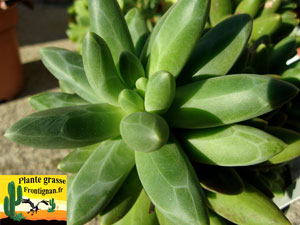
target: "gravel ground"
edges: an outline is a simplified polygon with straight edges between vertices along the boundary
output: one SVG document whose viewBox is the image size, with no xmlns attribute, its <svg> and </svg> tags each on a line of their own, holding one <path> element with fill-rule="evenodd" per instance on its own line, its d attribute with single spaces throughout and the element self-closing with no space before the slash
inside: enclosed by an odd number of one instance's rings
<svg viewBox="0 0 300 225">
<path fill-rule="evenodd" d="M 62 174 L 56 167 L 57 163 L 71 150 L 38 150 L 33 148 L 21 146 L 11 142 L 3 137 L 5 130 L 13 123 L 24 116 L 34 112 L 27 100 L 28 96 L 44 91 L 51 90 L 57 91 L 58 83 L 49 72 L 45 69 L 40 60 L 39 53 L 39 49 L 44 46 L 52 46 L 63 47 L 71 50 L 75 50 L 75 45 L 66 40 L 65 32 L 68 18 L 66 12 L 67 8 L 67 4 L 41 4 L 42 2 L 46 3 L 51 1 L 36 1 L 35 10 L 31 11 L 23 7 L 19 6 L 20 18 L 18 26 L 18 32 L 21 49 L 21 57 L 23 64 L 25 80 L 25 85 L 24 89 L 15 100 L 6 103 L 0 104 L 0 156 L 0 174 Z M 300 201 L 296 201 L 290 208 L 287 214 L 293 225 L 300 225 Z M 98 224 L 96 220 L 87 224 L 91 225 Z"/>
</svg>

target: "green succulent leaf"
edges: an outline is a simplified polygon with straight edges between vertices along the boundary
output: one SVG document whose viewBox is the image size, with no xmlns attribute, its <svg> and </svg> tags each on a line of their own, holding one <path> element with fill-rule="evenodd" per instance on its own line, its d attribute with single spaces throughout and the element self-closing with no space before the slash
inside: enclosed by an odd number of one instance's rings
<svg viewBox="0 0 300 225">
<path fill-rule="evenodd" d="M 299 156 L 300 156 L 300 134 L 292 130 L 286 129 L 287 128 L 273 127 L 268 127 L 265 131 L 279 138 L 289 145 L 281 152 L 270 159 L 269 158 L 268 163 L 275 164 L 282 163 L 293 159 Z"/>
<path fill-rule="evenodd" d="M 58 169 L 64 172 L 69 173 L 77 173 L 90 156 L 94 151 L 96 149 L 99 147 L 100 143 L 97 143 L 97 144 L 80 148 L 77 148 L 75 149 L 70 153 L 62 160 L 60 162 L 58 165 Z"/>
<path fill-rule="evenodd" d="M 125 89 L 120 93 L 119 98 L 119 103 L 121 107 L 125 112 L 129 113 L 140 112 L 144 111 L 144 103 L 143 99 L 137 92 L 130 89 Z"/>
<path fill-rule="evenodd" d="M 285 67 L 287 60 L 293 56 L 296 52 L 296 49 L 297 45 L 295 37 L 287 37 L 283 39 L 275 45 L 271 53 L 270 62 L 270 66 L 271 72 L 278 72 Z"/>
<path fill-rule="evenodd" d="M 269 14 L 271 15 L 261 16 L 254 20 L 253 24 L 253 28 L 252 33 L 250 39 L 252 41 L 258 40 L 260 38 L 266 35 L 270 36 L 274 34 L 279 28 L 281 24 L 281 16 L 278 14 Z"/>
<path fill-rule="evenodd" d="M 145 95 L 146 90 L 148 82 L 148 79 L 144 77 L 142 77 L 137 80 L 135 86 L 136 84 L 136 88 L 139 94 L 144 97 Z"/>
<path fill-rule="evenodd" d="M 42 48 L 40 52 L 42 61 L 48 70 L 58 79 L 66 84 L 78 95 L 88 101 L 92 103 L 101 103 L 103 102 L 101 98 L 97 97 L 96 93 L 92 90 L 87 79 L 83 66 L 82 57 L 77 53 L 73 52 L 63 49 L 51 47 Z"/>
<path fill-rule="evenodd" d="M 243 166 L 257 164 L 269 159 L 283 150 L 287 145 L 279 139 L 272 136 L 267 133 L 255 128 L 241 125 L 229 125 L 220 127 L 187 131 L 182 134 L 182 143 L 185 143 L 185 149 L 190 158 L 198 162 L 214 165 L 229 166 Z"/>
<path fill-rule="evenodd" d="M 198 178 L 202 187 L 208 190 L 213 192 L 217 192 L 225 194 L 237 194 L 241 193 L 244 189 L 244 185 L 242 180 L 238 173 L 232 168 L 226 167 L 214 166 L 196 163 L 194 163 L 193 166 L 198 176 Z M 221 183 L 222 185 L 219 184 Z"/>
<path fill-rule="evenodd" d="M 85 105 L 90 103 L 75 94 L 60 93 L 58 92 L 46 92 L 44 93 L 39 94 L 32 96 L 29 100 L 31 105 L 35 110 L 40 111 L 47 110 L 47 109 L 63 107 L 79 105 Z"/>
<path fill-rule="evenodd" d="M 205 24 L 209 10 L 210 2 L 209 0 L 192 0 L 188 1 L 180 0 L 170 10 L 170 12 L 161 26 L 151 47 L 151 52 L 147 67 L 148 77 L 159 71 L 167 71 L 176 77 L 177 77 L 191 54 L 193 49 L 201 34 Z"/>
<path fill-rule="evenodd" d="M 145 94 L 145 108 L 147 112 L 162 114 L 166 112 L 171 105 L 173 101 L 175 95 L 176 85 L 175 79 L 173 75 L 167 72 L 163 71 L 159 71 L 154 74 L 150 77 L 148 82 L 147 84 L 147 88 Z"/>
<path fill-rule="evenodd" d="M 146 112 L 137 112 L 127 116 L 121 121 L 120 128 L 121 135 L 125 143 L 129 146 L 135 151 L 148 152 L 154 151 L 160 149 L 163 145 L 167 143 L 169 136 L 169 129 L 168 125 L 163 118 L 155 114 L 150 113 Z"/>
<path fill-rule="evenodd" d="M 84 164 L 73 180 L 69 188 L 68 197 L 68 210 L 67 212 L 68 224 L 73 225 L 78 225 L 86 223 L 94 217 L 100 212 L 101 213 L 117 192 L 134 166 L 134 152 L 128 148 L 128 146 L 121 140 L 109 140 L 102 142 L 100 146 L 98 147 Z"/>
<path fill-rule="evenodd" d="M 83 43 L 83 59 L 84 67 L 86 72 L 87 78 L 91 86 L 97 94 L 98 96 L 103 98 L 106 102 L 113 105 L 118 106 L 118 97 L 121 91 L 126 88 L 120 79 L 117 71 L 114 65 L 112 57 L 109 49 L 104 40 L 95 33 L 90 32 L 86 34 Z"/>
<path fill-rule="evenodd" d="M 261 0 L 242 0 L 235 10 L 235 14 L 249 14 L 253 19 L 256 16 L 260 8 L 261 2 Z"/>
<path fill-rule="evenodd" d="M 247 120 L 269 112 L 279 107 L 288 102 L 297 95 L 298 89 L 294 86 L 288 83 L 272 77 L 248 74 L 242 74 L 238 75 L 233 75 L 221 76 L 196 82 L 186 85 L 177 88 L 174 102 L 167 113 L 166 117 L 172 127 L 188 128 L 205 128 L 218 126 Z"/>
<path fill-rule="evenodd" d="M 229 71 L 241 54 L 249 39 L 252 28 L 252 20 L 250 16 L 245 14 L 233 16 L 223 21 L 206 33 L 198 42 L 193 52 L 181 74 L 179 79 L 190 81 L 200 79 L 205 75 L 225 75 Z"/>
<path fill-rule="evenodd" d="M 147 225 L 159 225 L 156 215 L 155 211 L 150 212 L 151 205 L 151 201 L 143 189 L 134 205 L 123 219 L 113 225 L 142 225 L 140 224 Z"/>
<path fill-rule="evenodd" d="M 232 7 L 232 0 L 211 0 L 211 4 L 209 13 L 209 17 L 211 25 L 214 26 L 224 19 L 225 18 L 231 15 L 232 13 L 233 8 Z"/>
<path fill-rule="evenodd" d="M 223 217 L 227 219 L 236 224 L 251 225 L 273 224 L 292 225 L 280 211 L 278 207 L 268 198 L 251 185 L 245 183 L 245 191 L 237 195 L 227 195 L 218 193 L 206 192 L 206 195 L 209 203 L 213 210 Z"/>
<path fill-rule="evenodd" d="M 68 107 L 64 107 L 37 112 L 25 117 L 14 124 L 6 131 L 5 136 L 11 140 L 17 143 L 38 148 L 47 149 L 57 149 L 82 147 L 97 143 L 106 139 L 115 137 L 119 135 L 119 125 L 121 120 L 126 114 L 119 108 L 106 104 L 98 104 L 96 105 L 85 105 Z"/>
<path fill-rule="evenodd" d="M 281 77 L 282 79 L 295 85 L 299 88 L 300 86 L 300 68 L 293 68 L 289 69 L 285 71 L 284 72 Z"/>
<path fill-rule="evenodd" d="M 134 88 L 137 80 L 142 77 L 145 77 L 145 72 L 143 66 L 140 61 L 133 53 L 127 52 L 123 52 L 120 57 L 120 61 L 119 66 L 121 75 L 126 84 L 131 88 Z"/>
<path fill-rule="evenodd" d="M 283 0 L 267 0 L 264 5 L 264 6 L 263 10 L 261 14 L 262 16 L 271 14 L 276 12 L 280 6 L 280 5 L 282 1 Z"/>
<path fill-rule="evenodd" d="M 103 38 L 109 47 L 115 64 L 116 65 L 118 64 L 120 55 L 124 51 L 135 52 L 132 40 L 125 19 L 119 6 L 117 0 L 89 0 L 89 5 L 90 25 L 91 23 L 90 31 L 95 33 L 102 38 Z"/>
<path fill-rule="evenodd" d="M 138 173 L 144 188 L 156 208 L 174 224 L 183 225 L 200 225 L 209 224 L 206 205 L 206 201 L 201 187 L 194 171 L 189 161 L 180 147 L 177 143 L 172 141 L 165 145 L 158 151 L 149 153 L 137 152 L 135 154 Z"/>
<path fill-rule="evenodd" d="M 100 221 L 101 225 L 110 225 L 115 223 L 122 219 L 125 216 L 135 203 L 139 196 L 142 190 L 142 185 L 139 179 L 136 168 L 134 168 L 130 173 L 119 190 L 109 204 L 100 214 Z"/>
<path fill-rule="evenodd" d="M 135 47 L 135 51 L 137 55 L 141 55 L 140 54 L 144 45 L 149 34 L 149 31 L 147 25 L 146 20 L 139 10 L 137 8 L 133 8 L 125 15 L 125 19 L 127 23 L 132 39 L 133 43 Z"/>
<path fill-rule="evenodd" d="M 155 211 L 160 225 L 173 225 L 175 224 L 171 221 L 158 210 L 156 206 Z"/>
<path fill-rule="evenodd" d="M 209 215 L 210 225 L 228 225 L 232 224 L 232 223 L 226 220 L 222 217 L 217 214 L 211 210 L 209 210 Z"/>
</svg>

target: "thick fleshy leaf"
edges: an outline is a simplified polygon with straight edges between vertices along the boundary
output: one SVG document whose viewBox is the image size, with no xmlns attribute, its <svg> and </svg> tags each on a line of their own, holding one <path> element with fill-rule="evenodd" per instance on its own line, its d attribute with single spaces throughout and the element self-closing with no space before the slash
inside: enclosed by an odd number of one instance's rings
<svg viewBox="0 0 300 225">
<path fill-rule="evenodd" d="M 266 35 L 270 36 L 274 34 L 279 28 L 281 24 L 281 16 L 278 14 L 269 14 L 271 15 L 261 16 L 254 20 L 253 24 L 253 28 L 250 40 L 254 41 Z"/>
<path fill-rule="evenodd" d="M 255 17 L 259 10 L 261 4 L 261 0 L 242 0 L 235 10 L 235 14 L 248 14 L 253 18 Z"/>
<path fill-rule="evenodd" d="M 93 153 L 81 168 L 72 182 L 71 186 L 69 187 L 68 198 L 68 225 L 80 225 L 85 223 L 95 217 L 98 213 L 103 211 L 104 207 L 108 204 L 119 189 L 134 166 L 134 152 L 128 148 L 128 146 L 121 140 L 109 140 L 102 143 Z"/>
<path fill-rule="evenodd" d="M 261 16 L 262 14 L 262 16 L 271 14 L 276 12 L 278 8 L 279 8 L 282 1 L 283 0 L 266 0 L 266 2 L 265 2 L 263 10 Z"/>
<path fill-rule="evenodd" d="M 238 174 L 233 168 L 216 166 L 207 165 L 196 163 L 194 163 L 193 166 L 195 170 L 199 180 L 202 187 L 208 190 L 213 192 L 217 192 L 225 194 L 237 194 L 241 193 L 244 189 L 244 185 L 242 180 Z M 222 185 L 219 184 L 222 183 Z"/>
<path fill-rule="evenodd" d="M 5 136 L 11 140 L 17 143 L 43 149 L 57 149 L 81 147 L 97 143 L 106 139 L 115 137 L 119 135 L 119 127 L 121 119 L 125 116 L 125 113 L 119 108 L 106 104 L 99 104 L 97 105 L 87 105 L 56 108 L 34 113 L 20 120 L 13 125 L 6 131 Z"/>
<path fill-rule="evenodd" d="M 118 97 L 121 91 L 127 87 L 122 83 L 122 82 L 115 67 L 110 51 L 104 40 L 95 33 L 90 32 L 86 34 L 86 35 L 83 41 L 83 61 L 88 81 L 95 92 L 98 96 L 103 98 L 107 103 L 114 105 L 118 105 Z"/>
<path fill-rule="evenodd" d="M 143 189 L 134 205 L 123 219 L 113 225 L 159 225 L 156 215 L 155 211 L 150 211 L 151 207 L 151 201 Z"/>
<path fill-rule="evenodd" d="M 207 199 L 212 209 L 223 217 L 237 224 L 250 225 L 280 224 L 281 225 L 292 225 L 287 219 L 281 212 L 277 206 L 268 198 L 251 185 L 245 183 L 245 191 L 237 195 L 227 195 L 218 193 L 206 192 Z"/>
<path fill-rule="evenodd" d="M 130 173 L 119 190 L 109 204 L 100 214 L 100 221 L 101 225 L 110 225 L 115 223 L 122 219 L 125 216 L 135 203 L 140 194 L 142 190 L 142 185 L 139 179 L 136 168 L 134 168 Z"/>
<path fill-rule="evenodd" d="M 184 132 L 181 137 L 185 150 L 190 157 L 192 159 L 199 162 L 208 164 L 226 166 L 243 166 L 257 164 L 269 159 L 283 150 L 287 145 L 279 139 L 272 136 L 267 133 L 255 128 L 241 125 L 230 125 L 219 127 L 206 129 L 192 130 Z"/>
<path fill-rule="evenodd" d="M 118 4 L 116 0 L 89 0 L 89 5 L 90 25 L 91 23 L 90 31 L 95 33 L 105 40 L 112 54 L 115 65 L 117 65 L 119 61 L 120 54 L 124 51 L 129 51 L 134 53 L 134 48 L 132 40 L 124 17 Z"/>
<path fill-rule="evenodd" d="M 292 68 L 287 70 L 282 74 L 281 78 L 283 78 L 281 79 L 296 85 L 299 89 L 300 85 L 300 68 Z"/>
<path fill-rule="evenodd" d="M 125 15 L 125 19 L 127 23 L 132 39 L 135 49 L 137 55 L 140 55 L 142 48 L 144 45 L 149 33 L 148 26 L 147 28 L 146 20 L 144 17 L 137 8 L 133 8 Z"/>
<path fill-rule="evenodd" d="M 172 140 L 171 142 L 165 145 L 158 151 L 149 153 L 137 152 L 135 154 L 137 168 L 140 179 L 147 194 L 157 209 L 172 222 L 177 225 L 200 225 L 209 224 L 206 205 L 206 202 L 203 191 L 191 164 L 179 145 Z"/>
<path fill-rule="evenodd" d="M 209 210 L 209 215 L 210 225 L 228 225 L 233 224 L 231 223 L 211 210 Z"/>
<path fill-rule="evenodd" d="M 226 17 L 230 16 L 232 13 L 232 0 L 211 0 L 211 5 L 209 13 L 209 17 L 211 25 L 214 26 L 224 19 Z"/>
<path fill-rule="evenodd" d="M 169 135 L 169 129 L 168 125 L 163 118 L 155 114 L 150 113 L 146 112 L 137 112 L 129 115 L 122 119 L 120 126 L 120 132 L 123 139 L 126 144 L 131 147 L 134 151 L 148 152 L 154 151 L 160 149 L 168 141 Z"/>
<path fill-rule="evenodd" d="M 35 110 L 40 111 L 47 110 L 47 109 L 63 107 L 79 105 L 85 105 L 90 103 L 75 94 L 60 93 L 58 92 L 46 92 L 44 93 L 39 94 L 32 96 L 29 100 L 31 105 Z"/>
<path fill-rule="evenodd" d="M 123 52 L 120 57 L 120 60 L 119 67 L 121 75 L 124 81 L 130 88 L 134 88 L 135 86 L 136 81 L 141 77 L 145 77 L 145 72 L 143 66 L 140 61 L 133 53 L 129 52 Z"/>
<path fill-rule="evenodd" d="M 292 130 L 287 129 L 278 127 L 268 127 L 265 131 L 279 138 L 289 145 L 281 152 L 270 159 L 269 159 L 267 163 L 276 164 L 285 162 L 293 159 L 299 156 L 300 156 L 300 134 Z"/>
<path fill-rule="evenodd" d="M 167 72 L 163 71 L 159 71 L 151 76 L 148 81 L 147 88 L 145 94 L 145 108 L 147 112 L 162 114 L 166 112 L 172 103 L 173 100 L 175 95 L 176 85 L 175 79 L 173 75 Z"/>
<path fill-rule="evenodd" d="M 156 206 L 155 211 L 160 225 L 173 225 L 175 224 L 171 221 L 158 210 Z"/>
<path fill-rule="evenodd" d="M 142 77 L 137 80 L 135 86 L 136 84 L 136 88 L 139 94 L 144 97 L 145 95 L 146 90 L 148 82 L 148 79 L 144 77 Z"/>
<path fill-rule="evenodd" d="M 48 70 L 58 79 L 66 84 L 77 94 L 81 97 L 92 103 L 99 103 L 103 102 L 101 98 L 97 97 L 96 93 L 91 88 L 87 79 L 83 66 L 82 57 L 77 53 L 73 52 L 63 49 L 51 47 L 42 48 L 40 52 L 42 61 Z"/>
<path fill-rule="evenodd" d="M 270 71 L 273 72 L 277 72 L 284 68 L 288 59 L 292 57 L 296 52 L 297 43 L 296 42 L 296 38 L 294 37 L 287 37 L 283 39 L 275 45 L 271 53 L 270 64 Z"/>
<path fill-rule="evenodd" d="M 147 67 L 147 73 L 149 77 L 156 72 L 164 70 L 169 72 L 176 77 L 178 76 L 193 50 L 201 34 L 205 24 L 209 9 L 210 4 L 210 0 L 192 0 L 188 1 L 180 0 L 170 10 L 170 12 L 161 26 L 151 47 L 151 52 Z"/>
<path fill-rule="evenodd" d="M 119 98 L 119 103 L 121 107 L 125 112 L 129 113 L 140 112 L 144 111 L 144 103 L 143 99 L 136 91 L 129 89 L 125 89 L 120 93 Z"/>
<path fill-rule="evenodd" d="M 272 77 L 247 74 L 241 74 L 239 75 L 230 75 L 213 78 L 196 82 L 183 86 L 177 88 L 174 102 L 167 113 L 166 118 L 171 126 L 183 128 L 204 128 L 218 126 L 247 120 L 269 112 L 279 107 L 288 102 L 297 95 L 298 89 L 294 86 L 288 83 Z"/>
<path fill-rule="evenodd" d="M 201 76 L 206 75 L 225 75 L 231 68 L 242 52 L 248 41 L 252 28 L 252 20 L 250 16 L 245 14 L 233 16 L 223 21 L 206 33 L 198 42 L 193 52 L 181 74 L 179 79 L 186 80 L 194 80 L 201 79 Z"/>
<path fill-rule="evenodd" d="M 96 149 L 99 147 L 100 143 L 97 144 L 85 147 L 75 149 L 70 153 L 62 160 L 60 162 L 58 165 L 58 169 L 64 172 L 69 173 L 77 173 L 90 156 L 94 151 Z"/>
</svg>

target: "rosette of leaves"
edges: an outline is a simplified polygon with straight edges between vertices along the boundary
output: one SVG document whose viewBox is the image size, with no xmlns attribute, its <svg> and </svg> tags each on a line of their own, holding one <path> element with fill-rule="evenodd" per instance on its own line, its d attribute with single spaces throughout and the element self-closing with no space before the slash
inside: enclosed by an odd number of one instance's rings
<svg viewBox="0 0 300 225">
<path fill-rule="evenodd" d="M 128 19 L 131 19 L 132 15 L 136 14 L 135 10 L 133 10 L 129 13 L 127 12 L 136 7 L 139 11 L 141 17 L 142 15 L 147 23 L 147 27 L 152 31 L 153 26 L 159 19 L 162 15 L 176 0 L 118 0 L 121 9 L 124 14 L 128 13 Z M 88 0 L 75 0 L 68 10 L 70 18 L 70 22 L 66 33 L 71 41 L 77 44 L 79 52 L 81 52 L 82 42 L 85 35 L 89 30 L 90 23 L 89 21 L 88 4 Z"/>
<path fill-rule="evenodd" d="M 228 18 L 204 34 L 202 32 L 208 18 L 210 0 L 180 0 L 169 9 L 159 21 L 142 47 L 139 41 L 142 36 L 141 27 L 146 27 L 145 21 L 136 12 L 129 21 L 125 19 L 116 0 L 89 0 L 90 30 L 83 39 L 82 55 L 63 49 L 46 47 L 41 50 L 42 61 L 51 73 L 73 93 L 44 93 L 31 97 L 30 102 L 37 112 L 20 120 L 7 130 L 6 137 L 20 144 L 47 149 L 75 148 L 59 165 L 60 170 L 73 174 L 68 181 L 68 224 L 82 224 L 99 215 L 101 224 L 133 225 L 148 224 L 176 224 L 181 225 L 226 224 L 232 222 L 238 224 L 291 224 L 261 187 L 259 179 L 245 180 L 237 167 L 247 171 L 257 164 L 275 164 L 287 161 L 299 155 L 299 134 L 288 129 L 268 127 L 262 117 L 288 107 L 298 93 L 298 88 L 292 84 L 275 77 L 252 74 L 238 74 L 232 75 L 228 73 L 247 45 L 252 29 L 252 18 L 248 15 L 242 14 Z M 213 46 L 208 50 L 203 51 L 203 46 Z M 293 139 L 287 133 L 294 133 Z M 297 119 L 297 110 L 294 115 Z"/>
</svg>

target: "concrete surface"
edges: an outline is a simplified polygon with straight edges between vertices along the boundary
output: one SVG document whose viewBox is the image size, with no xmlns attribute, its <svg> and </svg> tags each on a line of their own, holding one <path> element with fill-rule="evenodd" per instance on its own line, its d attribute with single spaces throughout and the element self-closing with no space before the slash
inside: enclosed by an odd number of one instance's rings
<svg viewBox="0 0 300 225">
<path fill-rule="evenodd" d="M 40 60 L 39 53 L 39 49 L 44 46 L 53 46 L 66 48 L 71 50 L 75 50 L 75 45 L 66 40 L 65 32 L 67 24 L 67 4 L 61 4 L 57 5 L 51 4 L 41 4 L 43 1 L 36 1 L 36 7 L 34 12 L 19 6 L 20 14 L 20 21 L 18 27 L 18 31 L 21 48 L 21 57 L 23 64 L 25 79 L 25 86 L 23 91 L 19 94 L 15 100 L 0 105 L 0 156 L 0 174 L 62 174 L 56 167 L 57 163 L 71 150 L 40 150 L 29 147 L 20 146 L 5 139 L 3 135 L 7 128 L 16 121 L 34 111 L 30 106 L 27 100 L 28 96 L 38 93 L 42 91 L 51 90 L 57 91 L 58 83 L 54 77 L 45 69 Z M 292 205 L 287 214 L 293 225 L 300 225 L 300 200 Z M 87 224 L 93 225 L 99 223 L 95 220 Z"/>
</svg>

